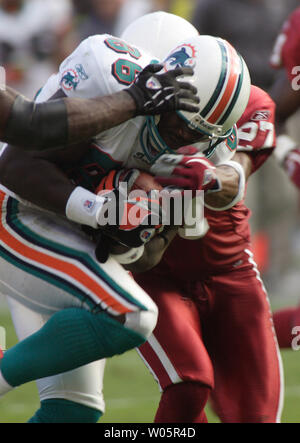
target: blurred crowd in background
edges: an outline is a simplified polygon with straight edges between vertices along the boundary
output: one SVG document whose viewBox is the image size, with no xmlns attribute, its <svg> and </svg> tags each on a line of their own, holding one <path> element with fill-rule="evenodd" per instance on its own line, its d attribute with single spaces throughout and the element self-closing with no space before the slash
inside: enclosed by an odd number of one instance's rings
<svg viewBox="0 0 300 443">
<path fill-rule="evenodd" d="M 238 49 L 248 64 L 252 78 L 252 82 L 268 91 L 277 75 L 270 67 L 269 60 L 276 37 L 289 13 L 300 4 L 300 0 L 0 0 L 0 63 L 6 70 L 8 84 L 31 98 L 52 73 L 56 71 L 59 64 L 82 40 L 93 34 L 110 33 L 118 37 L 128 24 L 140 16 L 152 11 L 161 10 L 174 13 L 191 21 L 202 34 L 210 34 L 219 36 L 228 40 Z M 257 260 L 264 277 L 270 295 L 300 298 L 300 228 L 299 195 L 275 161 L 271 159 L 250 181 L 248 192 L 247 203 L 253 211 L 252 228 Z M 289 129 L 300 142 L 299 127 L 295 119 L 289 123 Z"/>
</svg>

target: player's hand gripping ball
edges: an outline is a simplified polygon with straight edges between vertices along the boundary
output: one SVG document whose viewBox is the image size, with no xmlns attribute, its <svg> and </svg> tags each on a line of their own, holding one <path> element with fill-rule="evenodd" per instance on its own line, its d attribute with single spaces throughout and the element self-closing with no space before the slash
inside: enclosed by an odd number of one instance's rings
<svg viewBox="0 0 300 443">
<path fill-rule="evenodd" d="M 104 206 L 100 216 L 103 218 L 98 220 L 99 226 L 97 233 L 97 240 L 96 255 L 100 262 L 106 261 L 108 255 L 109 243 L 118 243 L 130 248 L 137 248 L 149 242 L 157 232 L 161 232 L 162 228 L 163 213 L 159 193 L 163 188 L 157 183 L 153 176 L 145 172 L 134 169 L 124 170 L 111 170 L 108 175 L 103 178 L 97 189 L 97 194 L 104 196 L 107 202 Z M 110 211 L 113 217 L 108 216 Z"/>
</svg>

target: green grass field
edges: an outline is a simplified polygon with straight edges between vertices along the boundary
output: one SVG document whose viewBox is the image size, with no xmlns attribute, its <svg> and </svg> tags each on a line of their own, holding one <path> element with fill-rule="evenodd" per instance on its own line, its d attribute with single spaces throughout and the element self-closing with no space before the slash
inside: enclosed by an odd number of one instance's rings
<svg viewBox="0 0 300 443">
<path fill-rule="evenodd" d="M 99 423 L 152 423 L 160 396 L 157 385 L 135 351 L 131 351 L 121 356 L 110 359 L 107 364 L 104 385 L 104 392 L 106 400 L 106 412 Z M 34 382 L 30 383 L 15 390 L 0 400 L 0 423 L 24 423 L 31 417 L 39 405 L 37 390 Z M 284 365 L 286 382 L 285 402 L 282 423 L 300 423 L 300 352 L 286 351 L 282 353 Z M 16 342 L 16 338 L 9 314 L 0 310 L 0 325 L 7 329 L 7 347 L 11 346 Z M 207 407 L 208 422 L 216 423 L 219 421 Z"/>
</svg>

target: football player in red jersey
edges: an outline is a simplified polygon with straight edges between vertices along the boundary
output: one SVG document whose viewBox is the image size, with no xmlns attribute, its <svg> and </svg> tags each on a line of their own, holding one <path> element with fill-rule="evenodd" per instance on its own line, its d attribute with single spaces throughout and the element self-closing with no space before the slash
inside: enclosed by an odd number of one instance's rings
<svg viewBox="0 0 300 443">
<path fill-rule="evenodd" d="M 299 144 L 283 132 L 285 123 L 287 119 L 300 109 L 300 6 L 290 16 L 284 24 L 282 29 L 276 41 L 270 61 L 273 67 L 279 69 L 283 68 L 278 77 L 278 80 L 273 87 L 272 94 L 277 106 L 277 111 L 276 115 L 279 127 L 282 133 L 277 140 L 277 146 L 275 152 L 275 156 L 280 164 L 284 169 L 295 186 L 300 190 L 300 149 Z M 290 348 L 294 337 L 292 332 L 295 327 L 300 326 L 300 306 L 280 310 L 274 313 L 274 322 L 280 347 L 285 348 Z"/>
<path fill-rule="evenodd" d="M 248 220 L 251 213 L 242 201 L 230 209 L 223 211 L 204 209 L 209 228 L 203 239 L 187 240 L 177 236 L 169 246 L 159 264 L 148 272 L 134 273 L 135 279 L 151 296 L 158 305 L 159 315 L 157 326 L 149 340 L 139 348 L 139 352 L 153 373 L 162 391 L 162 396 L 155 418 L 155 422 L 207 422 L 204 409 L 210 394 L 215 409 L 222 422 L 279 422 L 282 406 L 282 368 L 267 295 L 252 253 Z M 238 123 L 240 140 L 237 154 L 233 158 L 244 167 L 246 179 L 257 170 L 271 154 L 275 145 L 274 120 L 275 106 L 269 96 L 259 88 L 253 87 L 247 109 Z M 174 185 L 178 184 L 178 177 L 174 175 L 169 179 Z"/>
<path fill-rule="evenodd" d="M 277 80 L 272 89 L 271 94 L 276 104 L 276 118 L 280 132 L 285 135 L 280 135 L 277 140 L 277 147 L 275 153 L 276 158 L 286 171 L 295 185 L 300 189 L 300 166 L 298 157 L 300 152 L 298 144 L 288 136 L 284 134 L 284 126 L 287 119 L 295 113 L 300 107 L 300 15 L 300 7 L 293 12 L 285 23 L 276 41 L 270 61 L 272 66 L 277 69 L 283 68 L 279 74 Z"/>
</svg>

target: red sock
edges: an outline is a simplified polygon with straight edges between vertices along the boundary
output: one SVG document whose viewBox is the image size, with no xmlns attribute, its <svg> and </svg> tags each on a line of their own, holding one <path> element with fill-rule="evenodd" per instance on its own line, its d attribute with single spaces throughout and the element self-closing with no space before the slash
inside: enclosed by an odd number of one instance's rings
<svg viewBox="0 0 300 443">
<path fill-rule="evenodd" d="M 274 325 L 275 327 L 276 333 L 280 348 L 291 348 L 291 344 L 294 337 L 296 337 L 292 333 L 292 329 L 296 326 L 300 326 L 300 307 L 295 307 L 297 308 L 293 308 L 283 309 L 278 311 L 273 314 Z"/>
<path fill-rule="evenodd" d="M 206 415 L 204 410 L 210 393 L 210 388 L 195 382 L 183 382 L 169 386 L 163 393 L 160 402 L 155 419 L 155 423 L 207 423 Z"/>
</svg>

